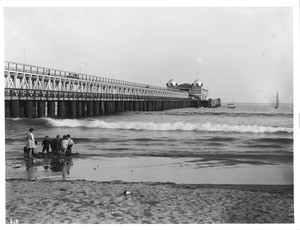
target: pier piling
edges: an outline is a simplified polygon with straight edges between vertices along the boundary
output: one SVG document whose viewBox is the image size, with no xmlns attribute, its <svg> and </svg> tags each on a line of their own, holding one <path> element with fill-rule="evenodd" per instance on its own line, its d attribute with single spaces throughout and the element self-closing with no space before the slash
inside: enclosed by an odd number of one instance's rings
<svg viewBox="0 0 300 230">
<path fill-rule="evenodd" d="M 93 116 L 94 114 L 94 112 L 93 101 L 88 101 L 87 104 L 87 116 Z"/>
<path fill-rule="evenodd" d="M 11 106 L 12 117 L 15 118 L 21 117 L 20 116 L 20 101 L 14 100 L 16 101 L 12 101 Z"/>
<path fill-rule="evenodd" d="M 11 101 L 5 100 L 5 117 L 7 118 L 11 117 Z"/>
<path fill-rule="evenodd" d="M 48 104 L 47 107 L 47 116 L 51 118 L 55 118 L 56 117 L 55 110 L 55 101 L 48 101 L 47 104 Z"/>
<path fill-rule="evenodd" d="M 94 106 L 93 104 L 94 112 L 94 116 L 99 116 L 100 114 L 100 102 L 98 101 L 94 101 Z"/>
<path fill-rule="evenodd" d="M 29 100 L 30 101 L 26 101 L 26 109 L 25 107 L 26 111 L 25 114 L 27 118 L 33 118 L 34 116 L 34 105 L 33 101 Z"/>
<path fill-rule="evenodd" d="M 61 118 L 66 118 L 67 116 L 67 108 L 66 101 L 59 101 L 58 104 L 58 117 Z"/>
<path fill-rule="evenodd" d="M 78 118 L 82 117 L 83 113 L 83 105 L 82 101 L 77 101 L 76 104 L 76 113 L 77 117 L 80 117 Z"/>
<path fill-rule="evenodd" d="M 37 105 L 38 103 L 38 117 L 45 117 L 46 107 L 46 102 L 44 101 L 38 101 Z"/>
<path fill-rule="evenodd" d="M 23 118 L 25 117 L 25 113 L 26 101 L 22 100 L 20 102 L 20 117 Z"/>
<path fill-rule="evenodd" d="M 77 105 L 76 101 L 70 101 L 69 104 L 70 108 L 69 112 L 70 110 L 70 117 L 72 118 L 76 118 L 77 116 Z"/>
</svg>

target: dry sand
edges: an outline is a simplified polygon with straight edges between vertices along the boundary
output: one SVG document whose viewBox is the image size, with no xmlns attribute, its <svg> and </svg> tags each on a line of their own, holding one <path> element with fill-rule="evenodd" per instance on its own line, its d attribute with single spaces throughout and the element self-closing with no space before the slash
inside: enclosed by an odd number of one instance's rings
<svg viewBox="0 0 300 230">
<path fill-rule="evenodd" d="M 173 223 L 294 223 L 293 186 L 227 185 L 182 185 L 170 183 L 128 183 L 120 181 L 101 182 L 77 180 L 73 181 L 29 180 L 18 179 L 6 180 L 6 223 L 17 220 L 19 224 L 26 223 L 84 223 L 99 224 L 112 223 L 140 223 L 144 224 Z M 125 195 L 123 191 L 131 191 L 130 195 Z"/>
</svg>

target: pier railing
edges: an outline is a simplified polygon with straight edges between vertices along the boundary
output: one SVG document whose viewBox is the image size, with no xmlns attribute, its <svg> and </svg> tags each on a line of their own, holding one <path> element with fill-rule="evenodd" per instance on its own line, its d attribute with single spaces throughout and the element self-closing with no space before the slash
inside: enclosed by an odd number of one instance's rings
<svg viewBox="0 0 300 230">
<path fill-rule="evenodd" d="M 69 95 L 69 92 L 74 93 L 71 95 L 78 95 L 97 94 L 92 97 L 102 97 L 104 98 L 110 95 L 122 95 L 124 98 L 132 96 L 136 96 L 137 99 L 140 96 L 147 98 L 152 97 L 188 99 L 189 97 L 187 92 L 178 91 L 156 86 L 125 81 L 96 76 L 73 72 L 54 69 L 12 62 L 5 62 L 4 74 L 5 78 L 5 92 L 6 99 L 10 100 L 17 99 L 16 95 L 25 95 L 26 98 L 37 97 L 41 98 L 40 94 L 51 96 L 59 96 L 61 92 L 66 92 L 65 95 Z"/>
<path fill-rule="evenodd" d="M 127 111 L 145 111 L 162 110 L 189 107 L 192 105 L 192 100 L 188 92 L 184 92 L 176 90 L 171 90 L 166 88 L 101 77 L 85 74 L 42 67 L 12 62 L 5 62 L 4 74 L 5 80 L 5 117 L 26 117 L 31 118 L 49 116 L 47 117 L 72 118 L 91 116 L 96 116 Z"/>
</svg>

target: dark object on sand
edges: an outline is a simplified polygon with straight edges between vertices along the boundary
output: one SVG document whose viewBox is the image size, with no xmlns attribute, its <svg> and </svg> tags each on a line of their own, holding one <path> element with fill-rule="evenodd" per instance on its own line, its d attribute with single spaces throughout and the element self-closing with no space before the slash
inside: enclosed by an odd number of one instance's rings
<svg viewBox="0 0 300 230">
<path fill-rule="evenodd" d="M 21 168 L 21 165 L 15 165 L 11 168 L 15 168 L 16 169 L 17 168 Z"/>
</svg>

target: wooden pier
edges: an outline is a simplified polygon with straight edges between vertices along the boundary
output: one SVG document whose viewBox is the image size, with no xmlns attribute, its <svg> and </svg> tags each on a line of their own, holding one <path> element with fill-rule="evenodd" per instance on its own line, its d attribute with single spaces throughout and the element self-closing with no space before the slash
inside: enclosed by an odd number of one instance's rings
<svg viewBox="0 0 300 230">
<path fill-rule="evenodd" d="M 154 111 L 189 107 L 193 107 L 193 98 L 186 92 L 171 90 L 166 88 L 112 79 L 100 77 L 79 73 L 71 72 L 24 64 L 12 62 L 5 62 L 5 68 L 4 72 L 5 80 L 5 117 L 22 118 L 36 118 L 40 117 L 63 118 L 77 118 L 98 116 L 128 111 Z"/>
</svg>

